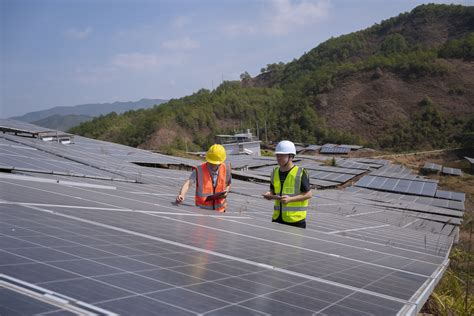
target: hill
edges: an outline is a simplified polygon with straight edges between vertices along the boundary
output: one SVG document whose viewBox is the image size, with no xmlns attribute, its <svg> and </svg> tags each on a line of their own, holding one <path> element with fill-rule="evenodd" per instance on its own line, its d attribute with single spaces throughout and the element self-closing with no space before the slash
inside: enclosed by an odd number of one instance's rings
<svg viewBox="0 0 474 316">
<path fill-rule="evenodd" d="M 167 101 L 168 100 L 156 99 L 142 99 L 138 101 L 106 103 L 85 104 L 73 106 L 60 106 L 45 110 L 32 112 L 16 117 L 12 117 L 11 119 L 30 122 L 38 121 L 54 115 L 59 115 L 63 116 L 68 115 L 80 115 L 93 117 L 109 113 L 111 112 L 122 113 L 126 111 L 144 108 L 149 108 L 155 105 L 158 105 Z"/>
<path fill-rule="evenodd" d="M 245 72 L 240 81 L 225 82 L 212 92 L 203 89 L 190 96 L 174 100 L 158 108 L 102 117 L 83 124 L 71 131 L 84 135 L 151 149 L 187 148 L 200 150 L 212 143 L 214 135 L 258 126 L 260 135 L 264 134 L 266 124 L 268 140 L 290 139 L 294 141 L 311 143 L 325 142 L 357 143 L 378 148 L 388 148 L 396 150 L 441 148 L 474 143 L 474 86 L 474 7 L 455 5 L 430 5 L 421 6 L 364 30 L 330 39 L 289 63 L 268 64 L 255 79 Z"/>
<path fill-rule="evenodd" d="M 52 129 L 56 130 L 65 131 L 71 128 L 80 124 L 80 123 L 88 121 L 92 119 L 92 117 L 84 115 L 77 115 L 73 114 L 67 115 L 60 115 L 56 114 L 36 121 L 31 122 L 32 124 Z"/>
</svg>

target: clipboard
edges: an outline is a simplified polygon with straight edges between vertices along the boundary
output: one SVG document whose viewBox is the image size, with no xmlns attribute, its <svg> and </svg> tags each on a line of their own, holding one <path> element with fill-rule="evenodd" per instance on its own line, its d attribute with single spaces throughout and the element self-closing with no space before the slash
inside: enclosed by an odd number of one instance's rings
<svg viewBox="0 0 474 316">
<path fill-rule="evenodd" d="M 209 196 L 207 196 L 205 201 L 212 201 L 217 199 L 222 198 L 222 195 L 226 194 L 226 191 L 221 191 L 223 192 L 218 192 Z"/>
<path fill-rule="evenodd" d="M 283 198 L 281 196 L 277 195 L 271 195 L 271 199 L 274 200 L 280 200 Z"/>
<path fill-rule="evenodd" d="M 269 198 L 270 196 L 270 200 L 281 200 L 282 197 L 278 195 L 268 195 Z M 264 195 L 262 194 L 262 196 L 266 196 Z"/>
</svg>

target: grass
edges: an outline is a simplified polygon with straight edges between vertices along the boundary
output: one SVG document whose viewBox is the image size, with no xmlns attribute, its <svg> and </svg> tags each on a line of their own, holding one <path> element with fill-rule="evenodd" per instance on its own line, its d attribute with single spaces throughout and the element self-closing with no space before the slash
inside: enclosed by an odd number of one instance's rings
<svg viewBox="0 0 474 316">
<path fill-rule="evenodd" d="M 334 156 L 332 159 L 328 159 L 323 162 L 322 165 L 329 166 L 337 167 L 337 162 Z"/>
<path fill-rule="evenodd" d="M 468 169 L 463 168 L 464 175 L 462 177 L 444 176 L 437 177 L 439 180 L 439 185 L 442 189 L 446 190 L 462 192 L 466 192 L 465 211 L 463 222 L 460 228 L 460 234 L 459 243 L 452 250 L 450 254 L 450 264 L 443 277 L 421 311 L 423 312 L 435 315 L 452 316 L 450 315 L 469 316 L 474 315 L 474 293 L 473 289 L 474 269 L 474 209 L 474 176 L 467 173 Z"/>
<path fill-rule="evenodd" d="M 422 312 L 437 315 L 449 316 L 453 315 L 466 316 L 474 315 L 474 296 L 472 288 L 472 280 L 474 276 L 474 256 L 471 249 L 466 249 L 463 245 L 459 245 L 452 249 L 450 256 L 450 265 L 432 294 L 423 308 Z M 470 224 L 471 228 L 473 223 L 471 220 Z M 473 242 L 467 244 L 471 246 Z"/>
</svg>

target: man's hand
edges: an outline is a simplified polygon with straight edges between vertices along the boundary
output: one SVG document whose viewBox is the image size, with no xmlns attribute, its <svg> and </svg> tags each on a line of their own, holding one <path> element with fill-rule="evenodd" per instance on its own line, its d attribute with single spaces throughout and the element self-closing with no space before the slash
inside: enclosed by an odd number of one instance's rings
<svg viewBox="0 0 474 316">
<path fill-rule="evenodd" d="M 185 197 L 183 195 L 179 194 L 178 194 L 176 198 L 176 203 L 180 204 L 181 203 L 184 201 Z"/>
<path fill-rule="evenodd" d="M 271 192 L 269 191 L 261 195 L 266 199 L 269 200 L 271 200 L 273 199 L 273 196 Z"/>
<path fill-rule="evenodd" d="M 281 198 L 280 202 L 281 200 L 281 204 L 282 203 L 286 204 L 292 201 L 292 198 L 291 197 L 287 195 L 283 195 Z"/>
<path fill-rule="evenodd" d="M 225 191 L 224 193 L 219 196 L 219 198 L 227 198 L 228 192 L 229 191 Z"/>
</svg>

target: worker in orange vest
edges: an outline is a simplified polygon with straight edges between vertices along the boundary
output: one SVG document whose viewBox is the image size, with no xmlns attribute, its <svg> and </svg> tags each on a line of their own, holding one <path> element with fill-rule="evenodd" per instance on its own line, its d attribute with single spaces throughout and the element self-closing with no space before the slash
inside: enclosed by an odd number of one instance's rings
<svg viewBox="0 0 474 316">
<path fill-rule="evenodd" d="M 189 179 L 185 181 L 176 198 L 176 203 L 182 203 L 184 200 L 187 192 L 191 183 L 195 183 L 196 185 L 195 202 L 196 206 L 206 209 L 224 212 L 227 206 L 226 199 L 227 195 L 230 190 L 231 180 L 231 170 L 225 165 L 226 155 L 225 148 L 219 144 L 213 144 L 206 153 L 206 162 L 194 168 L 194 169 Z"/>
</svg>

